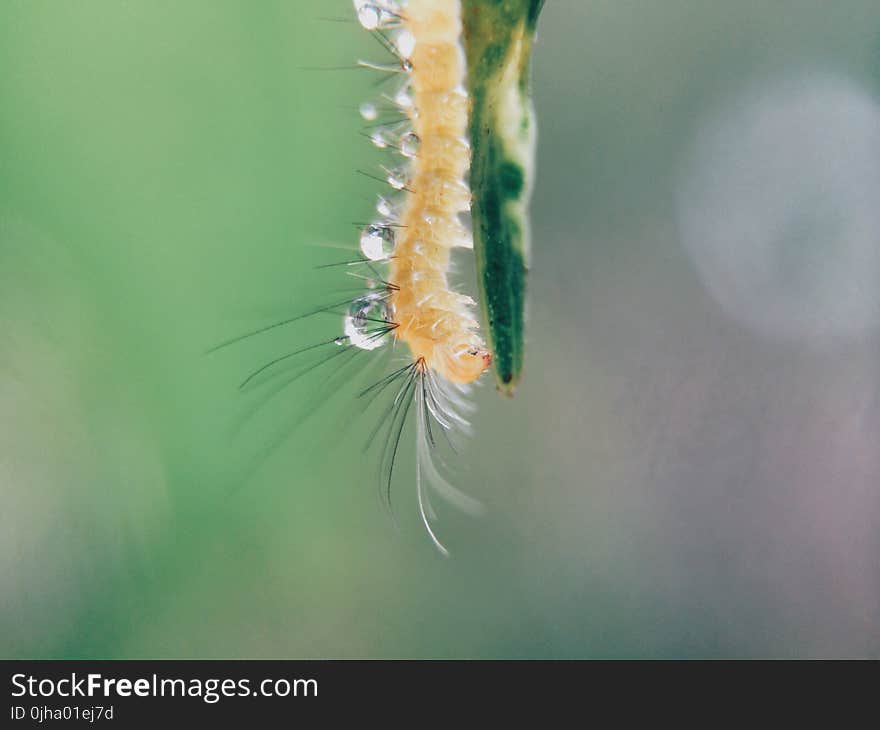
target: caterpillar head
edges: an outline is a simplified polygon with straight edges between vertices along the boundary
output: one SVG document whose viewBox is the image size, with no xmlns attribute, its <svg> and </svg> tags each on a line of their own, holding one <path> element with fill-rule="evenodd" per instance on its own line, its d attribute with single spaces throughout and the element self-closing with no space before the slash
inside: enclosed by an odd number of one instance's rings
<svg viewBox="0 0 880 730">
<path fill-rule="evenodd" d="M 492 355 L 481 342 L 478 343 L 471 341 L 462 343 L 449 347 L 438 348 L 439 352 L 435 351 L 434 366 L 447 380 L 459 384 L 466 384 L 474 381 L 492 365 Z"/>
</svg>

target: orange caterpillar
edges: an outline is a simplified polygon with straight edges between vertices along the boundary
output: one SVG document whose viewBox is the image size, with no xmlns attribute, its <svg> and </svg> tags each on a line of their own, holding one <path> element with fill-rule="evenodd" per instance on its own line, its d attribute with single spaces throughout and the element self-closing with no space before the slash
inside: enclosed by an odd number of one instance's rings
<svg viewBox="0 0 880 730">
<path fill-rule="evenodd" d="M 387 298 L 388 316 L 397 324 L 392 336 L 409 347 L 414 361 L 454 384 L 471 383 L 491 365 L 491 356 L 477 332 L 478 324 L 472 313 L 473 299 L 450 289 L 446 275 L 450 262 L 450 250 L 455 247 L 472 248 L 471 234 L 460 222 L 458 214 L 470 211 L 470 192 L 465 180 L 470 165 L 470 149 L 467 139 L 468 98 L 465 89 L 465 59 L 461 44 L 461 12 L 459 0 L 410 0 L 402 9 L 390 3 L 362 2 L 354 1 L 361 23 L 369 30 L 381 33 L 383 27 L 398 28 L 395 48 L 408 82 L 393 98 L 411 127 L 401 137 L 400 149 L 405 152 L 416 148 L 406 172 L 389 175 L 390 184 L 407 192 L 394 226 L 400 232 L 390 253 L 389 281 L 395 286 Z M 362 240 L 362 249 L 369 258 L 376 260 L 374 231 L 389 231 L 390 220 L 371 225 Z M 380 136 L 379 147 L 386 141 Z"/>
<path fill-rule="evenodd" d="M 404 164 L 385 168 L 384 179 L 393 190 L 389 197 L 381 197 L 377 206 L 379 216 L 360 233 L 361 258 L 327 265 L 348 267 L 348 273 L 367 284 L 365 293 L 314 309 L 223 342 L 210 351 L 287 326 L 316 314 L 337 313 L 343 316 L 343 334 L 277 356 L 248 375 L 239 387 L 243 390 L 269 389 L 261 403 L 281 392 L 298 379 L 333 360 L 339 367 L 311 392 L 309 412 L 341 390 L 338 375 L 349 364 L 388 344 L 402 344 L 408 352 L 405 363 L 358 393 L 367 406 L 387 393 L 392 396 L 369 440 L 380 444 L 381 489 L 390 504 L 391 483 L 403 431 L 411 413 L 416 427 L 416 491 L 421 519 L 437 549 L 447 553 L 430 526 L 436 515 L 430 500 L 429 489 L 467 511 L 476 511 L 480 506 L 447 482 L 433 463 L 441 432 L 451 446 L 456 433 L 468 432 L 466 390 L 491 364 L 492 358 L 480 336 L 472 299 L 451 289 L 447 277 L 453 248 L 473 248 L 471 233 L 458 217 L 470 209 L 471 194 L 465 180 L 470 164 L 470 146 L 467 138 L 468 98 L 465 89 L 465 58 L 460 42 L 462 29 L 460 0 L 409 0 L 405 5 L 391 0 L 353 0 L 359 21 L 395 58 L 390 66 L 361 61 L 361 66 L 387 73 L 385 81 L 401 80 L 397 88 L 383 93 L 379 102 L 361 105 L 361 115 L 370 122 L 369 135 L 375 146 L 393 153 Z"/>
<path fill-rule="evenodd" d="M 377 208 L 383 219 L 366 226 L 361 237 L 361 250 L 373 272 L 376 261 L 388 264 L 388 276 L 383 287 L 353 301 L 345 320 L 346 345 L 372 351 L 389 338 L 408 347 L 412 363 L 388 377 L 402 380 L 387 416 L 390 425 L 383 455 L 388 491 L 400 434 L 412 403 L 416 406 L 417 446 L 417 494 L 422 520 L 437 548 L 446 553 L 429 524 L 434 514 L 423 481 L 444 497 L 471 511 L 479 506 L 445 481 L 433 464 L 432 453 L 435 444 L 431 423 L 443 431 L 466 430 L 469 425 L 459 413 L 467 408 L 460 391 L 490 367 L 493 359 L 479 334 L 473 299 L 451 289 L 447 278 L 452 248 L 474 248 L 471 233 L 458 217 L 470 210 L 471 193 L 465 180 L 470 166 L 470 145 L 467 138 L 468 98 L 465 88 L 466 62 L 461 42 L 461 0 L 410 0 L 403 5 L 390 1 L 353 0 L 359 21 L 395 56 L 396 65 L 385 67 L 365 62 L 360 65 L 403 75 L 404 82 L 393 95 L 383 97 L 391 106 L 392 121 L 373 126 L 372 140 L 377 147 L 394 149 L 408 160 L 404 167 L 387 170 L 387 181 L 402 197 L 396 204 L 382 197 Z M 368 103 L 360 110 L 369 122 L 380 116 L 377 106 Z M 372 387 L 387 388 L 387 378 Z"/>
</svg>

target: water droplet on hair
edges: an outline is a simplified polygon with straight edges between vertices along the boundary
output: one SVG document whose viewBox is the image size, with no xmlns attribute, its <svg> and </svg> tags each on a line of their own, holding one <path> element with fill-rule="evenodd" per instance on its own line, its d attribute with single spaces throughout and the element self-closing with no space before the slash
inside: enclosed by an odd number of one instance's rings
<svg viewBox="0 0 880 730">
<path fill-rule="evenodd" d="M 372 350 L 382 346 L 387 340 L 386 336 L 389 331 L 388 308 L 384 297 L 379 294 L 372 293 L 356 299 L 350 305 L 348 314 L 344 317 L 344 332 L 351 344 L 361 349 Z"/>
<path fill-rule="evenodd" d="M 386 180 L 391 187 L 396 190 L 401 190 L 406 188 L 408 182 L 406 172 L 400 169 L 389 170 L 388 172 Z"/>
<path fill-rule="evenodd" d="M 360 248 L 365 257 L 372 261 L 386 260 L 394 250 L 394 232 L 391 227 L 379 224 L 373 223 L 366 226 L 361 233 L 360 242 Z"/>
<path fill-rule="evenodd" d="M 359 106 L 359 112 L 362 118 L 367 121 L 374 121 L 378 116 L 378 111 L 374 103 L 364 102 Z"/>
<path fill-rule="evenodd" d="M 377 6 L 370 3 L 360 5 L 357 10 L 357 14 L 358 20 L 364 29 L 371 31 L 376 30 L 380 25 L 382 18 L 382 10 Z"/>
<path fill-rule="evenodd" d="M 406 59 L 410 58 L 414 50 L 416 42 L 415 36 L 408 30 L 403 30 L 396 36 L 395 41 L 398 51 L 403 58 Z"/>
<path fill-rule="evenodd" d="M 388 143 L 384 136 L 381 132 L 374 132 L 370 137 L 371 140 L 374 146 L 380 149 L 385 149 L 388 145 Z"/>
<path fill-rule="evenodd" d="M 391 0 L 354 0 L 354 4 L 360 24 L 367 30 L 372 31 L 390 28 L 396 28 L 400 26 L 400 4 Z"/>
<path fill-rule="evenodd" d="M 406 157 L 411 158 L 415 157 L 418 151 L 420 143 L 419 137 L 413 133 L 408 133 L 400 139 L 400 152 Z"/>
<path fill-rule="evenodd" d="M 396 92 L 393 98 L 393 102 L 402 109 L 410 109 L 413 105 L 413 100 L 409 92 L 407 87 L 403 87 Z"/>
<path fill-rule="evenodd" d="M 377 202 L 376 207 L 377 212 L 382 216 L 386 218 L 395 218 L 395 207 L 392 201 L 387 198 L 380 196 Z"/>
</svg>

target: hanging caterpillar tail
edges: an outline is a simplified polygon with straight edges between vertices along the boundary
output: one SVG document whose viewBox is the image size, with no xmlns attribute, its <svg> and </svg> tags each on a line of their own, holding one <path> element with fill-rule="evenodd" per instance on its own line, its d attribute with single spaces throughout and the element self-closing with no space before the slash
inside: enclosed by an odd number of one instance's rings
<svg viewBox="0 0 880 730">
<path fill-rule="evenodd" d="M 529 91 L 529 64 L 537 19 L 545 0 L 462 0 L 464 42 L 467 58 L 467 84 L 471 102 L 469 128 L 472 151 L 470 186 L 473 192 L 472 211 L 474 242 L 481 304 L 488 326 L 489 344 L 494 356 L 493 369 L 499 391 L 511 396 L 521 377 L 523 368 L 526 276 L 529 263 L 530 239 L 528 208 L 533 182 L 536 129 L 534 110 Z"/>
</svg>

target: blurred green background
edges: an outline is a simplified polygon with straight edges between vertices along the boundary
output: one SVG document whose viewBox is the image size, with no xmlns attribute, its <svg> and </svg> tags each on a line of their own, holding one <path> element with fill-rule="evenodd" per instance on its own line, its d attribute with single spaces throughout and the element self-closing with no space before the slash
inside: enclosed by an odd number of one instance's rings
<svg viewBox="0 0 880 730">
<path fill-rule="evenodd" d="M 880 6 L 873 0 L 661 0 L 549 0 L 535 53 L 535 92 L 540 128 L 526 378 L 515 400 L 498 399 L 488 381 L 476 393 L 475 435 L 456 464 L 456 484 L 487 506 L 478 520 L 444 508 L 438 529 L 453 555 L 442 560 L 423 533 L 416 512 L 409 447 L 395 485 L 397 528 L 376 499 L 372 464 L 361 453 L 370 418 L 340 432 L 351 404 L 340 398 L 270 451 L 265 446 L 306 404 L 310 385 L 281 393 L 241 425 L 250 405 L 235 388 L 248 369 L 325 331 L 327 323 L 309 323 L 207 358 L 203 351 L 219 340 L 297 311 L 326 292 L 313 267 L 339 255 L 327 246 L 352 246 L 379 186 L 355 171 L 373 169 L 380 156 L 360 134 L 357 105 L 377 92 L 369 72 L 309 70 L 383 56 L 380 48 L 350 21 L 350 3 L 338 0 L 0 0 L 0 656 L 9 657 L 624 657 L 880 656 L 880 219 Z"/>
</svg>

